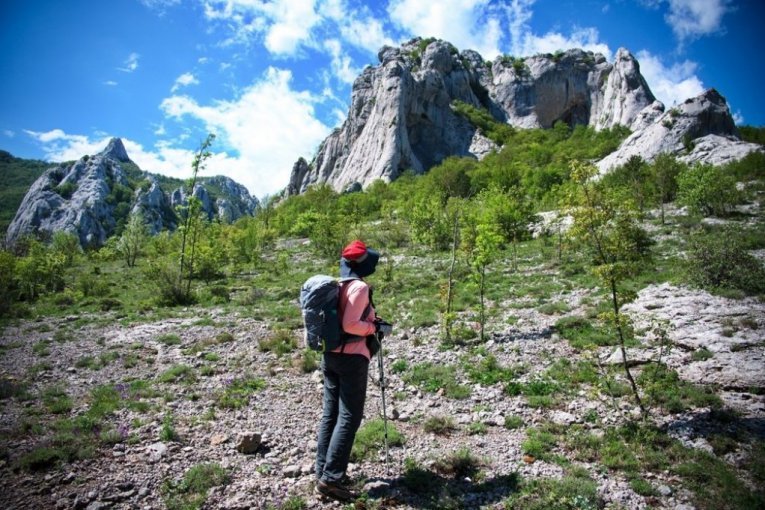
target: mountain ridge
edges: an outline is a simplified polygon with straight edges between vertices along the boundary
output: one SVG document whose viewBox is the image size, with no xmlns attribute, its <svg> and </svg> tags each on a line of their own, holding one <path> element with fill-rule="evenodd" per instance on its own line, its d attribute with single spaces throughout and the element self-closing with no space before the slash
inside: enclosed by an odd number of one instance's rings
<svg viewBox="0 0 765 510">
<path fill-rule="evenodd" d="M 98 247 L 105 243 L 107 238 L 120 232 L 130 214 L 142 213 L 151 233 L 157 233 L 165 229 L 174 230 L 179 222 L 174 208 L 185 203 L 187 199 L 183 181 L 142 170 L 130 159 L 120 138 L 112 138 L 104 150 L 93 156 L 86 155 L 75 161 L 62 163 L 49 168 L 33 182 L 20 204 L 6 232 L 6 245 L 13 245 L 24 235 L 32 234 L 45 236 L 59 230 L 75 233 L 83 247 Z M 251 196 L 244 186 L 225 176 L 199 177 L 193 193 L 202 203 L 202 209 L 209 219 L 217 218 L 225 222 L 231 222 L 245 215 L 253 215 L 259 204 L 257 198 Z"/>
<path fill-rule="evenodd" d="M 598 130 L 622 126 L 628 127 L 635 134 L 659 127 L 678 107 L 665 111 L 665 106 L 655 98 L 640 70 L 639 62 L 626 48 L 619 48 L 612 64 L 602 55 L 577 49 L 523 58 L 501 56 L 487 62 L 474 50 L 458 51 L 452 44 L 442 40 L 415 38 L 397 48 L 385 46 L 378 53 L 379 65 L 366 67 L 353 84 L 351 103 L 346 120 L 324 140 L 310 163 L 301 158 L 294 164 L 286 195 L 301 194 L 311 185 L 327 183 L 337 191 L 362 187 L 378 179 L 392 181 L 407 169 L 422 174 L 451 155 L 480 158 L 499 147 L 475 125 L 455 112 L 455 101 L 483 110 L 497 122 L 516 128 L 549 128 L 561 120 L 570 126 L 585 125 Z M 657 144 L 679 156 L 687 147 L 686 138 L 701 139 L 709 135 L 720 136 L 704 139 L 704 152 L 687 160 L 717 163 L 739 159 L 759 147 L 742 145 L 726 101 L 719 93 L 707 91 L 696 98 L 690 100 L 695 106 L 684 108 L 686 116 L 700 118 L 701 122 L 681 122 L 671 131 L 672 143 Z M 646 150 L 653 158 L 660 133 L 637 143 L 638 150 Z M 628 159 L 635 149 L 625 144 L 611 160 L 618 162 Z M 605 172 L 612 167 L 610 160 L 600 167 Z M 726 155 L 717 158 L 718 147 Z"/>
</svg>

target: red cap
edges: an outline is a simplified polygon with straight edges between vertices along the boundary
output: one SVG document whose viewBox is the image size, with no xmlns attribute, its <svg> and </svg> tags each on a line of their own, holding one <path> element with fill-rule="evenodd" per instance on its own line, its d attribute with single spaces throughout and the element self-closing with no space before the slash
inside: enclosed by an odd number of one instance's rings
<svg viewBox="0 0 765 510">
<path fill-rule="evenodd" d="M 365 257 L 367 253 L 367 249 L 366 244 L 359 240 L 355 240 L 345 247 L 342 252 L 342 257 L 349 261 L 359 261 Z"/>
</svg>

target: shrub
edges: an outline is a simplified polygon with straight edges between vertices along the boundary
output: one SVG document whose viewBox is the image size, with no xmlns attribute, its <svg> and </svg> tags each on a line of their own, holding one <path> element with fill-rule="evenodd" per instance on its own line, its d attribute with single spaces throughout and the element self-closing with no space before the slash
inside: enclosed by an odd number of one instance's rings
<svg viewBox="0 0 765 510">
<path fill-rule="evenodd" d="M 67 182 L 60 184 L 54 188 L 54 191 L 60 195 L 60 196 L 66 200 L 69 200 L 77 189 L 77 185 L 71 181 L 67 181 Z"/>
<path fill-rule="evenodd" d="M 721 168 L 709 165 L 696 165 L 678 174 L 677 180 L 678 184 L 678 191 L 677 198 L 679 203 L 688 207 L 695 212 L 707 215 L 716 215 L 721 216 L 730 212 L 733 206 L 738 200 L 738 194 L 733 177 Z"/>
<path fill-rule="evenodd" d="M 290 353 L 296 349 L 298 345 L 297 339 L 291 330 L 284 329 L 277 329 L 270 334 L 268 338 L 261 339 L 258 345 L 260 350 L 264 352 L 273 352 L 279 356 Z"/>
<path fill-rule="evenodd" d="M 477 473 L 482 463 L 481 460 L 473 456 L 469 448 L 463 447 L 456 451 L 449 454 L 445 457 L 437 460 L 433 466 L 438 472 L 458 478 L 470 477 L 474 477 Z"/>
<path fill-rule="evenodd" d="M 172 414 L 167 413 L 163 418 L 162 423 L 159 434 L 159 440 L 167 442 L 172 441 L 176 441 L 180 438 L 174 426 L 174 420 Z"/>
<path fill-rule="evenodd" d="M 456 429 L 454 421 L 450 416 L 431 416 L 423 423 L 423 429 L 427 432 L 442 435 Z"/>
<path fill-rule="evenodd" d="M 708 234 L 697 234 L 691 238 L 687 258 L 686 270 L 688 279 L 694 284 L 707 289 L 726 288 L 737 289 L 749 294 L 765 293 L 765 269 L 759 260 L 747 252 L 741 232 L 734 228 L 729 227 L 721 231 Z"/>
</svg>

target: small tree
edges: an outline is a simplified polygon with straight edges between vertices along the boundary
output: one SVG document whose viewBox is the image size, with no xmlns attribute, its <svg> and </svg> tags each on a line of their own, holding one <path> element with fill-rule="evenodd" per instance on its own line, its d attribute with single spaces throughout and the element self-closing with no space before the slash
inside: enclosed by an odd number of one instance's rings
<svg viewBox="0 0 765 510">
<path fill-rule="evenodd" d="M 455 198 L 450 200 L 448 207 L 448 212 L 453 228 L 453 232 L 451 252 L 451 259 L 446 283 L 442 288 L 442 300 L 444 304 L 443 317 L 444 338 L 447 342 L 451 342 L 451 335 L 452 327 L 455 317 L 453 310 L 455 268 L 457 259 L 457 251 L 460 241 L 460 218 L 462 214 L 463 201 Z"/>
<path fill-rule="evenodd" d="M 592 256 L 591 263 L 594 274 L 604 283 L 610 294 L 611 310 L 606 316 L 616 329 L 624 370 L 633 392 L 634 397 L 644 416 L 646 411 L 628 365 L 625 343 L 628 318 L 619 311 L 630 295 L 620 287 L 626 278 L 636 273 L 641 263 L 649 257 L 650 238 L 637 224 L 637 210 L 633 203 L 624 200 L 601 182 L 593 180 L 598 170 L 591 164 L 572 161 L 571 168 L 572 180 L 576 185 L 565 201 L 566 208 L 575 221 L 568 235 L 590 249 Z"/>
<path fill-rule="evenodd" d="M 471 214 L 465 216 L 464 226 L 462 230 L 462 246 L 467 256 L 469 265 L 472 270 L 472 278 L 478 286 L 479 292 L 479 314 L 480 336 L 482 342 L 485 338 L 485 325 L 486 321 L 485 306 L 486 275 L 487 269 L 498 257 L 503 240 L 500 226 L 491 206 L 495 190 L 490 190 L 483 191 L 476 199 Z"/>
<path fill-rule="evenodd" d="M 52 235 L 51 246 L 51 250 L 64 256 L 66 264 L 70 267 L 74 261 L 82 252 L 78 237 L 74 233 L 63 231 L 57 231 Z"/>
<path fill-rule="evenodd" d="M 651 168 L 657 188 L 657 199 L 658 197 L 661 213 L 661 223 L 665 224 L 665 211 L 664 204 L 673 201 L 677 194 L 677 178 L 682 170 L 683 166 L 674 156 L 668 153 L 662 153 L 655 159 Z"/>
<path fill-rule="evenodd" d="M 148 238 L 149 232 L 143 216 L 139 211 L 131 216 L 117 244 L 117 249 L 124 259 L 128 267 L 134 267 L 138 256 L 141 255 Z"/>
<path fill-rule="evenodd" d="M 502 241 L 502 237 L 498 231 L 497 224 L 490 223 L 479 223 L 477 227 L 477 233 L 474 253 L 471 261 L 471 265 L 474 271 L 474 277 L 478 284 L 479 288 L 480 310 L 479 316 L 480 332 L 480 337 L 481 341 L 485 341 L 485 325 L 486 321 L 485 310 L 485 301 L 486 271 L 489 265 L 495 261 L 498 255 Z"/>
<path fill-rule="evenodd" d="M 735 186 L 735 179 L 730 175 L 726 173 L 719 167 L 708 165 L 696 165 L 680 173 L 678 177 L 678 202 L 696 212 L 706 215 L 716 215 L 721 216 L 728 213 L 738 198 L 738 193 Z"/>
<path fill-rule="evenodd" d="M 192 278 L 196 245 L 201 224 L 201 202 L 193 196 L 200 170 L 204 169 L 205 161 L 213 155 L 208 150 L 215 138 L 215 134 L 208 134 L 207 138 L 201 143 L 192 163 L 192 177 L 189 181 L 187 190 L 188 198 L 183 217 L 185 222 L 181 227 L 181 248 L 179 270 L 179 288 L 183 288 L 183 282 L 185 278 L 184 301 L 189 301 L 191 297 L 191 282 Z"/>
<path fill-rule="evenodd" d="M 615 169 L 604 177 L 604 181 L 611 186 L 622 187 L 632 200 L 636 203 L 639 213 L 642 216 L 647 204 L 652 201 L 652 198 L 656 193 L 654 182 L 651 177 L 650 168 L 640 156 L 632 155 L 624 165 Z"/>
</svg>

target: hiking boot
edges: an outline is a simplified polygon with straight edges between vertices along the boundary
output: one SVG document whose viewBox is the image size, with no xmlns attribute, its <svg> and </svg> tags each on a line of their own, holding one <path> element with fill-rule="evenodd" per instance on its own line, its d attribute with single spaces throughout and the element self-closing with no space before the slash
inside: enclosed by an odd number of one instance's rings
<svg viewBox="0 0 765 510">
<path fill-rule="evenodd" d="M 318 480 L 316 487 L 316 492 L 325 497 L 343 502 L 351 501 L 354 497 L 353 493 L 338 483 L 328 482 Z"/>
</svg>

